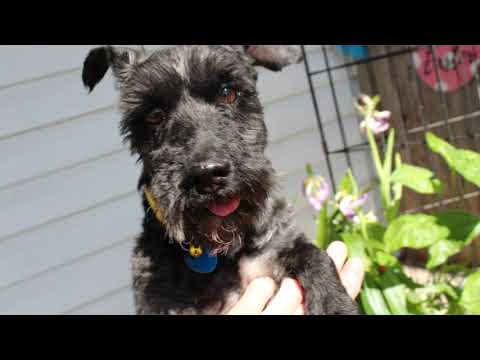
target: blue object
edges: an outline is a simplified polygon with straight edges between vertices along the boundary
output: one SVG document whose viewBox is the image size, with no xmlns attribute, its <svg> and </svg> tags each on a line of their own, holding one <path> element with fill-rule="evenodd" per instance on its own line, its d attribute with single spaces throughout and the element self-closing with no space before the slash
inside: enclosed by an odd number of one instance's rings
<svg viewBox="0 0 480 360">
<path fill-rule="evenodd" d="M 336 47 L 346 55 L 350 56 L 354 59 L 356 60 L 360 60 L 364 59 L 368 57 L 368 50 L 366 46 L 362 45 L 336 45 Z"/>
<path fill-rule="evenodd" d="M 218 263 L 218 256 L 211 256 L 205 248 L 203 253 L 200 257 L 194 258 L 190 254 L 186 254 L 184 258 L 187 266 L 193 271 L 197 273 L 204 274 L 209 274 L 213 272 L 216 268 Z"/>
</svg>

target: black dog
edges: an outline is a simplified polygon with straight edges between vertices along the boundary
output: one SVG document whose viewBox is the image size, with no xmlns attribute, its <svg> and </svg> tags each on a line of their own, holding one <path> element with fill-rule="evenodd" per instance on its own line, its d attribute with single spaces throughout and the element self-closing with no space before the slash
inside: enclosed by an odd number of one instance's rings
<svg viewBox="0 0 480 360">
<path fill-rule="evenodd" d="M 138 238 L 133 257 L 133 281 L 137 314 L 225 314 L 239 298 L 248 283 L 254 278 L 268 276 L 280 282 L 285 276 L 296 278 L 305 290 L 305 301 L 308 314 L 358 314 L 358 309 L 342 285 L 332 260 L 323 252 L 319 251 L 293 224 L 291 210 L 286 201 L 272 196 L 276 181 L 274 171 L 264 153 L 267 142 L 267 132 L 263 119 L 263 110 L 257 95 L 255 66 L 261 66 L 277 72 L 285 66 L 303 60 L 298 46 L 258 45 L 178 46 L 150 53 L 142 49 L 103 47 L 92 50 L 84 62 L 83 83 L 92 91 L 111 66 L 120 94 L 120 108 L 123 115 L 121 131 L 144 167 L 138 188 L 143 191 L 145 214 L 142 235 Z"/>
</svg>

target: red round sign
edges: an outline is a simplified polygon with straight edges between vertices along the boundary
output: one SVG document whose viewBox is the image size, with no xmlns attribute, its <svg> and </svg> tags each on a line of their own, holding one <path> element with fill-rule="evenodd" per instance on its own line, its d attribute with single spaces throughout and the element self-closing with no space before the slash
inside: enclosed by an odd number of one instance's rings
<svg viewBox="0 0 480 360">
<path fill-rule="evenodd" d="M 474 77 L 480 62 L 480 45 L 436 45 L 434 52 L 431 47 L 420 48 L 413 53 L 413 57 L 416 69 L 419 76 L 428 86 L 438 91 L 450 92 L 458 89 L 469 83 Z"/>
</svg>

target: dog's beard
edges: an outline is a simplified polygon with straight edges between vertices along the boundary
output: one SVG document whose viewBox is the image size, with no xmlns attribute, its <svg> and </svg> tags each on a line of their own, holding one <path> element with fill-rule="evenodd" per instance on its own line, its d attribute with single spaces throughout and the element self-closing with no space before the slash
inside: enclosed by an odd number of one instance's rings
<svg viewBox="0 0 480 360">
<path fill-rule="evenodd" d="M 212 255 L 226 255 L 233 252 L 241 247 L 249 227 L 253 225 L 261 214 L 267 199 L 275 184 L 273 173 L 267 171 L 257 180 L 251 179 L 243 184 L 242 188 L 238 191 L 228 191 L 221 197 L 225 199 L 235 196 L 240 197 L 240 204 L 237 210 L 228 216 L 222 217 L 213 214 L 207 207 L 209 201 L 214 201 L 219 197 L 204 197 L 200 199 L 189 194 L 179 195 L 170 208 L 166 221 L 166 228 L 170 237 L 180 244 L 192 244 L 204 246 L 208 246 Z"/>
<path fill-rule="evenodd" d="M 227 218 L 223 218 L 210 214 L 201 214 L 190 212 L 184 219 L 187 239 L 191 242 L 208 246 L 212 255 L 226 255 L 233 246 L 241 246 L 242 241 L 247 222 L 250 218 L 249 214 L 244 214 L 240 213 L 231 215 Z"/>
</svg>

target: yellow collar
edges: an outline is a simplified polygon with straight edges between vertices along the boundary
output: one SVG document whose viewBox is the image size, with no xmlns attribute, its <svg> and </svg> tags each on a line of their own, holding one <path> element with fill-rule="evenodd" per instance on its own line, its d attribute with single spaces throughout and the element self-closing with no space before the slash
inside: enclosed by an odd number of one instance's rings
<svg viewBox="0 0 480 360">
<path fill-rule="evenodd" d="M 160 224 L 165 225 L 165 211 L 161 208 L 157 204 L 153 195 L 149 189 L 145 185 L 144 189 L 144 193 L 148 203 L 155 215 Z M 197 258 L 201 257 L 204 253 L 201 247 L 190 243 L 189 249 L 189 253 L 192 258 Z"/>
<path fill-rule="evenodd" d="M 154 197 L 149 189 L 145 186 L 144 189 L 145 196 L 150 207 L 151 208 L 160 224 L 164 225 L 165 223 L 165 211 L 161 208 L 160 208 L 156 202 Z"/>
</svg>

